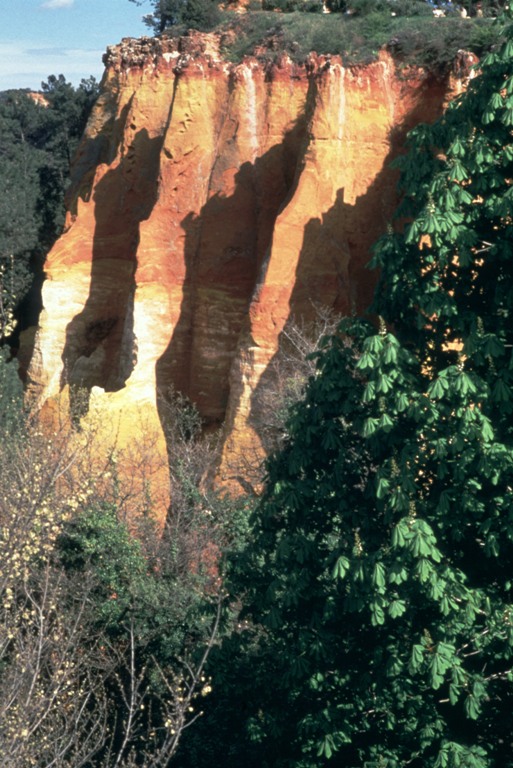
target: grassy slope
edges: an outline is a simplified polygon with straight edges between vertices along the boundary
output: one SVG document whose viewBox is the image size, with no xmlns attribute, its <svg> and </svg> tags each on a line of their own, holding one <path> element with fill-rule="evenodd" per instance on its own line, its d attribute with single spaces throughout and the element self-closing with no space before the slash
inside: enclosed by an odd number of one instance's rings
<svg viewBox="0 0 513 768">
<path fill-rule="evenodd" d="M 237 62 L 247 55 L 252 55 L 257 47 L 259 56 L 271 59 L 279 52 L 286 51 L 297 61 L 302 61 L 311 50 L 321 54 L 340 54 L 346 64 L 365 63 L 375 58 L 380 48 L 386 45 L 401 62 L 425 66 L 435 72 L 443 73 L 460 49 L 469 50 L 479 55 L 490 48 L 498 37 L 497 27 L 491 18 L 462 19 L 457 13 L 441 19 L 433 17 L 431 6 L 419 0 L 379 0 L 370 6 L 367 0 L 354 0 L 362 4 L 354 15 L 339 13 L 328 14 L 303 12 L 250 11 L 242 15 L 224 10 L 215 29 L 223 34 L 224 53 L 228 59 Z M 176 27 L 166 32 L 183 33 L 184 28 Z"/>
</svg>

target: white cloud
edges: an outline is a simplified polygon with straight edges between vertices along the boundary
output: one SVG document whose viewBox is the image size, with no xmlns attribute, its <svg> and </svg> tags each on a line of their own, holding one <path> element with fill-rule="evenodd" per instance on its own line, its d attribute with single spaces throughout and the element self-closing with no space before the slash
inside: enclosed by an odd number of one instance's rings
<svg viewBox="0 0 513 768">
<path fill-rule="evenodd" d="M 46 0 L 46 2 L 42 3 L 41 7 L 48 9 L 56 9 L 73 6 L 75 0 Z"/>
</svg>

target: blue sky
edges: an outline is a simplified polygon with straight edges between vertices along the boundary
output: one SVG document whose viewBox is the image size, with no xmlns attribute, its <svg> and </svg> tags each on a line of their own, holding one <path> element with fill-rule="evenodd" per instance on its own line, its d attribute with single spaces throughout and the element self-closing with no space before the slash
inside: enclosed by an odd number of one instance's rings
<svg viewBox="0 0 513 768">
<path fill-rule="evenodd" d="M 23 88 L 40 89 L 41 82 L 51 74 L 62 75 L 77 86 L 83 77 L 93 75 L 99 80 L 103 72 L 102 55 L 108 45 L 118 43 L 122 37 L 137 37 L 150 33 L 141 20 L 143 15 L 151 11 L 152 5 L 148 0 L 139 7 L 128 0 L 0 0 L 0 90 L 11 88 Z"/>
</svg>

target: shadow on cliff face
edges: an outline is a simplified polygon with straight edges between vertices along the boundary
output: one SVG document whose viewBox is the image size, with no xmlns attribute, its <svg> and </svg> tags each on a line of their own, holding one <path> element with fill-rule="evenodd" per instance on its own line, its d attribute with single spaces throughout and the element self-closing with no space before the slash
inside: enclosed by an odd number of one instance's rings
<svg viewBox="0 0 513 768">
<path fill-rule="evenodd" d="M 100 98 L 94 108 L 96 113 L 102 107 L 103 113 L 103 122 L 101 130 L 93 137 L 85 135 L 80 143 L 73 161 L 70 173 L 70 186 L 66 194 L 66 207 L 72 216 L 76 216 L 78 200 L 80 198 L 85 201 L 89 200 L 93 188 L 95 173 L 99 165 L 103 164 L 110 165 L 115 159 L 122 141 L 128 117 L 133 105 L 134 96 L 133 94 L 116 116 L 116 102 Z"/>
<path fill-rule="evenodd" d="M 79 198 L 85 201 L 89 201 L 94 182 L 96 169 L 101 164 L 110 165 L 115 158 L 123 138 L 123 134 L 134 97 L 133 94 L 118 115 L 116 99 L 108 99 L 108 93 L 101 96 L 94 108 L 94 113 L 101 113 L 103 118 L 101 129 L 94 137 L 84 134 L 73 158 L 70 173 L 70 183 L 64 197 L 65 207 L 72 219 L 76 218 Z M 22 345 L 23 349 L 20 370 L 20 374 L 25 381 L 34 351 L 35 333 L 39 325 L 41 312 L 43 308 L 43 288 L 46 277 L 45 270 L 45 263 L 49 251 L 42 255 L 33 258 L 31 265 L 34 275 L 33 281 L 28 293 L 20 303 L 19 312 L 21 321 L 17 326 L 14 347 L 19 344 L 18 333 L 29 330 Z M 64 229 L 52 246 L 61 238 L 67 229 Z"/>
<path fill-rule="evenodd" d="M 67 326 L 60 386 L 70 385 L 70 406 L 72 418 L 76 421 L 87 411 L 90 391 L 94 385 L 108 391 L 117 391 L 124 386 L 135 365 L 137 349 L 133 331 L 133 311 L 140 222 L 148 218 L 157 199 L 159 160 L 163 137 L 150 138 L 145 128 L 137 132 L 131 145 L 118 165 L 108 171 L 94 187 L 95 224 L 89 294 L 83 309 Z"/>
<path fill-rule="evenodd" d="M 226 196 L 217 192 L 210 197 L 198 215 L 189 214 L 181 222 L 185 235 L 184 257 L 186 269 L 179 317 L 166 350 L 156 365 L 157 392 L 162 400 L 161 419 L 165 429 L 166 396 L 173 391 L 182 393 L 196 405 L 208 431 L 223 423 L 229 396 L 229 372 L 238 347 L 241 329 L 247 320 L 249 306 L 263 262 L 269 250 L 277 215 L 290 195 L 296 176 L 296 167 L 305 138 L 306 122 L 302 117 L 280 143 L 252 162 L 244 162 L 235 174 L 233 194 Z M 221 188 L 223 176 L 231 171 L 224 157 L 216 159 L 210 182 L 211 188 Z"/>
<path fill-rule="evenodd" d="M 435 120 L 441 112 L 446 91 L 443 85 L 439 83 L 432 86 L 432 103 L 419 102 L 398 126 L 394 127 L 390 135 L 390 151 L 374 180 L 365 193 L 350 204 L 344 201 L 344 189 L 338 189 L 333 205 L 319 218 L 313 218 L 306 224 L 293 287 L 289 302 L 288 320 L 278 338 L 278 348 L 266 367 L 251 397 L 251 407 L 248 422 L 258 435 L 266 454 L 276 448 L 276 436 L 267 427 L 267 410 L 269 406 L 269 392 L 277 391 L 275 402 L 279 402 L 283 360 L 290 357 L 289 342 L 292 326 L 298 325 L 307 330 L 315 327 L 320 306 L 324 312 L 333 311 L 341 316 L 365 315 L 371 302 L 378 276 L 367 269 L 373 246 L 392 221 L 399 199 L 397 188 L 398 174 L 391 166 L 392 161 L 403 151 L 407 132 L 418 123 Z"/>
<path fill-rule="evenodd" d="M 353 207 L 344 202 L 344 189 L 338 189 L 332 207 L 319 218 L 310 219 L 306 224 L 292 291 L 289 301 L 288 318 L 278 338 L 278 348 L 267 365 L 252 395 L 248 422 L 255 431 L 266 453 L 276 448 L 276 436 L 269 423 L 275 421 L 268 413 L 269 407 L 281 410 L 285 407 L 287 380 L 303 374 L 299 358 L 295 367 L 293 357 L 301 352 L 292 348 L 289 340 L 297 334 L 298 329 L 307 337 L 319 326 L 319 313 L 353 314 L 364 309 L 352 273 L 352 260 L 366 260 L 366 246 L 357 240 L 358 231 L 353 231 L 352 223 L 361 219 L 357 211 L 359 204 L 376 218 L 376 212 L 372 205 L 380 202 L 371 194 L 370 209 L 359 199 Z M 366 288 L 373 284 L 373 278 L 367 274 L 367 284 L 362 293 L 367 294 Z M 301 388 L 294 384 L 293 389 L 298 393 Z"/>
</svg>

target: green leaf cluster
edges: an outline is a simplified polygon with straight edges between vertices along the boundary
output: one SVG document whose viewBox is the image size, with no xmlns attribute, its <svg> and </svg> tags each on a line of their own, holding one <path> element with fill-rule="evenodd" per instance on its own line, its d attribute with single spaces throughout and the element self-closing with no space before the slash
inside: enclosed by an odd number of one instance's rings
<svg viewBox="0 0 513 768">
<path fill-rule="evenodd" d="M 513 660 L 513 425 L 511 393 L 513 388 L 513 208 L 513 109 L 513 31 L 506 27 L 506 41 L 482 61 L 480 73 L 435 125 L 418 127 L 409 136 L 410 151 L 400 162 L 404 199 L 398 215 L 402 221 L 377 244 L 372 264 L 382 270 L 373 310 L 381 316 L 379 330 L 364 321 L 345 321 L 327 342 L 304 398 L 291 412 L 288 441 L 269 461 L 265 492 L 252 520 L 254 540 L 231 563 L 231 589 L 243 602 L 241 618 L 254 628 L 237 635 L 239 647 L 251 648 L 252 686 L 246 686 L 245 750 L 249 751 L 248 765 L 303 768 L 322 765 L 439 768 L 457 766 L 492 768 L 513 765 L 510 722 Z"/>
</svg>

